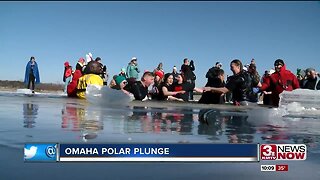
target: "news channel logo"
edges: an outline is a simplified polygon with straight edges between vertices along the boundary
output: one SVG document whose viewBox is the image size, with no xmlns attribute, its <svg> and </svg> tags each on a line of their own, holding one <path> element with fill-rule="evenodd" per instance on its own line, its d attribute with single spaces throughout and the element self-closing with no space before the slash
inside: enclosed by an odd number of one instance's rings
<svg viewBox="0 0 320 180">
<path fill-rule="evenodd" d="M 306 160 L 307 156 L 307 146 L 304 144 L 264 144 L 260 145 L 260 159 L 263 160 Z"/>
<path fill-rule="evenodd" d="M 57 144 L 25 144 L 24 151 L 24 161 L 44 161 L 53 162 L 57 161 Z"/>
</svg>

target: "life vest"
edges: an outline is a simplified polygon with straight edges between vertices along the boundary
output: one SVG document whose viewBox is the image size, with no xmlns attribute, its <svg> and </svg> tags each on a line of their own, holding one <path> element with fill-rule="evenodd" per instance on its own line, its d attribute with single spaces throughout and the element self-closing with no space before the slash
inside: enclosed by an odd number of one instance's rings
<svg viewBox="0 0 320 180">
<path fill-rule="evenodd" d="M 99 75 L 93 74 L 87 74 L 79 78 L 77 86 L 77 96 L 80 98 L 85 99 L 86 97 L 85 98 L 86 89 L 88 84 L 95 85 L 103 86 L 103 80 Z"/>
</svg>

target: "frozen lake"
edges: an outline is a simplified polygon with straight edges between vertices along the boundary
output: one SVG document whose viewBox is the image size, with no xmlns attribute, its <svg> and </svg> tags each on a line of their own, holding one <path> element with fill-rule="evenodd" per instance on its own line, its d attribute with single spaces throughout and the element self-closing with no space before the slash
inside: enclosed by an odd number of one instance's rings
<svg viewBox="0 0 320 180">
<path fill-rule="evenodd" d="M 153 102 L 134 102 L 122 107 L 99 107 L 88 103 L 87 101 L 56 96 L 34 97 L 28 97 L 23 95 L 11 94 L 0 92 L 0 99 L 0 153 L 0 179 L 41 179 L 45 178 L 50 179 L 136 179 L 140 178 L 153 179 L 249 179 L 285 179 L 289 178 L 298 179 L 319 179 L 320 173 L 320 117 L 314 116 L 301 117 L 291 116 L 279 116 L 277 110 L 259 107 L 249 108 L 236 108 L 232 106 L 209 106 Z M 302 143 L 308 146 L 308 156 L 306 161 L 281 161 L 273 162 L 265 161 L 258 163 L 23 163 L 23 144 L 33 142 L 73 143 L 177 143 L 181 142 L 188 143 Z M 289 164 L 289 172 L 260 172 L 260 164 Z"/>
</svg>

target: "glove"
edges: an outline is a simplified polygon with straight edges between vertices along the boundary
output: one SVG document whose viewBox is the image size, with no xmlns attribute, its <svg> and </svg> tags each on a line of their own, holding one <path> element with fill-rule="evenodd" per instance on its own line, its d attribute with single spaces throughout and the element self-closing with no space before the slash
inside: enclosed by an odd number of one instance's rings
<svg viewBox="0 0 320 180">
<path fill-rule="evenodd" d="M 255 94 L 259 92 L 261 90 L 258 88 L 254 88 L 252 89 Z"/>
</svg>

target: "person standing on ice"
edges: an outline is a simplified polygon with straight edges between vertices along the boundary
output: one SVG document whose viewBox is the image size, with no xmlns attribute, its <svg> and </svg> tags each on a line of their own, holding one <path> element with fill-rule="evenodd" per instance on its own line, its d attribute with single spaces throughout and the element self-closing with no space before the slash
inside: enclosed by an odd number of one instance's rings
<svg viewBox="0 0 320 180">
<path fill-rule="evenodd" d="M 272 92 L 271 97 L 273 106 L 279 106 L 279 99 L 280 101 L 279 94 L 280 94 L 284 91 L 292 91 L 292 90 L 300 88 L 298 79 L 297 78 L 292 72 L 286 69 L 286 65 L 282 59 L 278 59 L 274 62 L 275 72 L 272 74 L 267 78 L 265 80 L 262 84 L 260 82 L 259 85 L 260 91 L 264 91 L 268 89 L 269 87 Z"/>
<path fill-rule="evenodd" d="M 67 87 L 70 83 L 72 79 L 72 65 L 71 67 L 69 63 L 67 60 L 64 64 L 65 68 L 64 67 L 63 81 L 65 84 L 64 89 L 64 93 L 67 93 Z"/>
<path fill-rule="evenodd" d="M 183 63 L 181 66 L 181 72 L 185 78 L 185 81 L 191 84 L 193 86 L 192 90 L 195 86 L 195 84 L 196 76 L 193 71 L 195 71 L 194 61 L 192 59 L 190 62 L 188 58 L 184 58 Z M 189 91 L 185 93 L 188 93 L 188 100 L 193 100 L 193 90 Z"/>
<path fill-rule="evenodd" d="M 133 79 L 138 80 L 139 75 L 140 71 L 137 63 L 137 58 L 135 57 L 133 57 L 127 67 L 126 72 L 127 78 L 135 78 Z"/>
<path fill-rule="evenodd" d="M 27 85 L 28 89 L 32 90 L 32 93 L 34 93 L 35 85 L 40 83 L 40 77 L 37 62 L 35 61 L 35 57 L 32 56 L 26 66 L 25 75 L 24 83 Z"/>
</svg>

